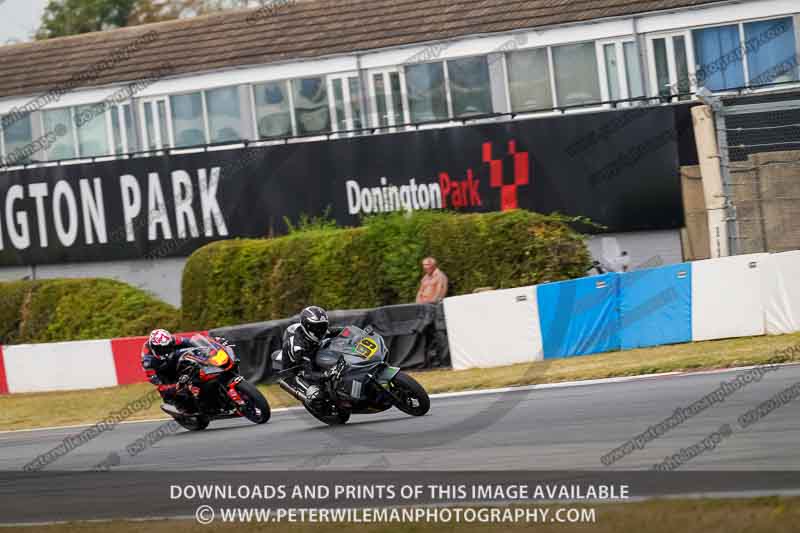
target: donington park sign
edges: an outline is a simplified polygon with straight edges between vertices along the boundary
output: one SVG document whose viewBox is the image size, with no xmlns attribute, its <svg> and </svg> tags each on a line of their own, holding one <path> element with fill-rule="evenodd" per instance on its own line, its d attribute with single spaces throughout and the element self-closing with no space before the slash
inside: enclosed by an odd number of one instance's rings
<svg viewBox="0 0 800 533">
<path fill-rule="evenodd" d="M 357 225 L 365 214 L 434 209 L 479 212 L 524 208 L 540 212 L 587 216 L 612 231 L 677 228 L 683 224 L 674 113 L 670 107 L 658 108 L 636 115 L 625 128 L 610 133 L 576 155 L 568 148 L 593 129 L 600 130 L 611 120 L 608 112 L 342 139 L 46 167 L 0 172 L 0 266 L 184 256 L 208 242 L 225 238 L 279 235 L 286 231 L 285 220 L 327 212 L 342 225 Z M 651 137 L 646 150 L 636 150 Z"/>
</svg>

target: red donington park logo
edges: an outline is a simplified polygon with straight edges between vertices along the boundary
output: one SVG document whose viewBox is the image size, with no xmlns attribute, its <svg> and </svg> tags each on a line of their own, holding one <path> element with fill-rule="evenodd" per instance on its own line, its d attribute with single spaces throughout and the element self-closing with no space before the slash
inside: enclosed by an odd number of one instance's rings
<svg viewBox="0 0 800 533">
<path fill-rule="evenodd" d="M 438 181 L 420 182 L 413 178 L 399 185 L 385 177 L 380 177 L 380 187 L 362 187 L 357 180 L 347 180 L 346 185 L 348 211 L 350 215 L 398 211 L 408 211 L 434 209 L 459 209 L 483 206 L 480 190 L 480 182 L 472 168 L 468 168 L 463 179 L 454 178 L 447 172 L 438 172 Z M 518 187 L 530 184 L 530 160 L 528 152 L 517 152 L 516 141 L 510 140 L 507 146 L 507 155 L 494 159 L 491 141 L 482 144 L 482 161 L 489 166 L 489 185 L 491 189 L 498 189 L 500 194 L 500 206 L 503 211 L 518 207 Z M 509 158 L 513 160 L 513 173 L 510 180 L 504 179 L 506 167 Z"/>
</svg>

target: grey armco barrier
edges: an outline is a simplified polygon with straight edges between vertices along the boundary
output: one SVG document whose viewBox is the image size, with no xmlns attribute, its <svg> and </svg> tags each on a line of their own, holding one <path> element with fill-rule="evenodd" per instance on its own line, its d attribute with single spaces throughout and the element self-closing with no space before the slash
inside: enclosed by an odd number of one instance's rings
<svg viewBox="0 0 800 533">
<path fill-rule="evenodd" d="M 363 328 L 370 324 L 386 340 L 389 350 L 389 363 L 405 369 L 414 369 L 450 366 L 449 348 L 442 304 L 404 304 L 371 309 L 339 310 L 329 312 L 332 326 L 352 325 Z M 296 315 L 290 318 L 212 329 L 210 335 L 225 337 L 236 345 L 235 349 L 241 360 L 240 370 L 248 380 L 256 382 L 267 379 L 271 374 L 270 354 L 281 347 L 282 337 L 287 327 L 300 318 Z"/>
</svg>

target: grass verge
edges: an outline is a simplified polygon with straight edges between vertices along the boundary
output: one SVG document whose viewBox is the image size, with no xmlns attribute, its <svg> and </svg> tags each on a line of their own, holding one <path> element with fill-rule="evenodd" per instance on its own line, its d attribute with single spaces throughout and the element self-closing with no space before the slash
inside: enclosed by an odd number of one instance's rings
<svg viewBox="0 0 800 533">
<path fill-rule="evenodd" d="M 630 376 L 662 372 L 722 368 L 746 365 L 800 361 L 800 333 L 788 335 L 740 338 L 675 345 L 553 360 L 486 369 L 474 369 L 461 371 L 443 370 L 420 371 L 412 373 L 432 394 L 436 393 L 609 377 Z M 22 394 L 0 396 L 0 430 L 21 429 L 75 424 L 94 423 L 151 392 L 154 388 L 147 383 L 127 386 L 92 390 Z M 294 400 L 275 386 L 259 386 L 265 393 L 273 409 L 297 404 Z M 156 418 L 164 417 L 156 402 L 148 408 L 137 412 L 128 420 Z M 797 345 L 796 350 L 786 350 Z"/>
<path fill-rule="evenodd" d="M 800 497 L 766 497 L 764 498 L 739 499 L 650 500 L 641 502 L 604 504 L 595 505 L 595 522 L 575 524 L 561 523 L 525 523 L 487 524 L 465 523 L 431 524 L 357 524 L 358 531 L 366 533 L 389 531 L 396 533 L 420 533 L 448 531 L 463 533 L 486 532 L 527 531 L 569 533 L 573 532 L 614 533 L 619 532 L 680 533 L 787 533 L 797 531 L 797 524 L 800 519 Z M 71 523 L 40 527 L 36 525 L 35 530 L 47 533 L 94 533 L 108 531 L 119 533 L 196 533 L 211 531 L 230 531 L 300 533 L 305 532 L 326 533 L 353 529 L 354 524 L 291 524 L 287 523 L 271 524 L 215 524 L 211 527 L 197 524 L 193 521 L 163 520 L 159 521 L 122 521 L 91 523 Z M 548 516 L 554 516 L 558 507 L 591 507 L 587 505 L 547 506 L 551 510 Z M 30 532 L 34 528 L 3 528 L 8 532 Z"/>
</svg>

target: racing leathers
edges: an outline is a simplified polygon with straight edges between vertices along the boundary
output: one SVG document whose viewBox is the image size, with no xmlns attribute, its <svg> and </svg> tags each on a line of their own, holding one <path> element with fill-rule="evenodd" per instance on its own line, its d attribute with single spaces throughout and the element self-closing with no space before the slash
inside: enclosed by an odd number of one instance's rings
<svg viewBox="0 0 800 533">
<path fill-rule="evenodd" d="M 318 343 L 310 339 L 305 335 L 300 327 L 300 323 L 295 323 L 288 327 L 283 336 L 282 353 L 282 360 L 284 369 L 302 366 L 302 376 L 308 381 L 315 392 L 319 389 L 315 387 L 327 378 L 327 369 L 319 366 L 317 359 L 317 353 L 321 344 L 327 339 L 338 336 L 344 328 L 340 327 L 330 328 Z"/>
<path fill-rule="evenodd" d="M 157 389 L 165 403 L 172 404 L 184 409 L 188 407 L 188 395 L 191 391 L 178 382 L 177 367 L 178 361 L 177 350 L 193 347 L 191 340 L 186 337 L 175 336 L 173 347 L 170 353 L 162 357 L 155 354 L 150 345 L 149 341 L 145 342 L 142 348 L 141 363 L 147 378 Z"/>
</svg>

